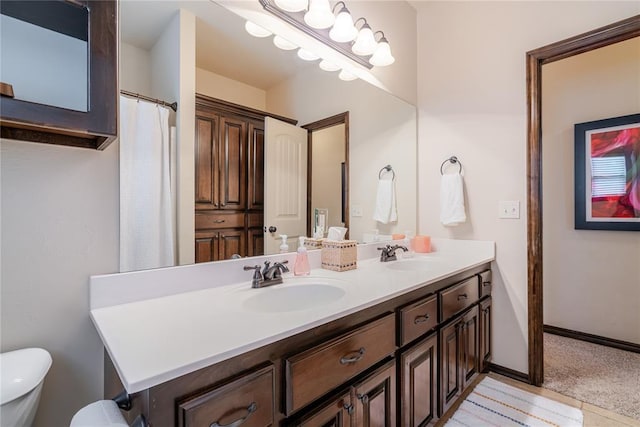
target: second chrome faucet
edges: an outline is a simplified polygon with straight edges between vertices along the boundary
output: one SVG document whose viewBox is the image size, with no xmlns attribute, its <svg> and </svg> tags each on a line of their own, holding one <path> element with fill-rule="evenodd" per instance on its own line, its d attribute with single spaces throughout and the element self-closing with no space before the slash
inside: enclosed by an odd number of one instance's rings
<svg viewBox="0 0 640 427">
<path fill-rule="evenodd" d="M 289 261 L 285 260 L 281 262 L 275 262 L 271 265 L 270 261 L 265 261 L 262 270 L 260 265 L 250 266 L 244 266 L 244 271 L 254 270 L 254 273 L 252 281 L 252 288 L 260 288 L 283 283 L 282 274 L 290 271 L 286 265 Z"/>
</svg>

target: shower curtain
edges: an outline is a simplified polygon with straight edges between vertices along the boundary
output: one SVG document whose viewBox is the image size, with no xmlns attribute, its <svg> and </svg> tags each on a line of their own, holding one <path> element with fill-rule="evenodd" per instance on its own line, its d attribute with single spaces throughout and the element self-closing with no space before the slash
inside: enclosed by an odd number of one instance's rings
<svg viewBox="0 0 640 427">
<path fill-rule="evenodd" d="M 120 272 L 169 266 L 175 265 L 175 211 L 172 193 L 171 160 L 171 133 L 169 127 L 169 112 L 168 108 L 144 101 L 120 96 Z"/>
</svg>

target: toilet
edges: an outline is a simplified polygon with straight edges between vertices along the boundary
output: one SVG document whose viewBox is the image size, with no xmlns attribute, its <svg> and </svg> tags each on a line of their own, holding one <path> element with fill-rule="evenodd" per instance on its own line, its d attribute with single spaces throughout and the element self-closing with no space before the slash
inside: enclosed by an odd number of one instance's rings
<svg viewBox="0 0 640 427">
<path fill-rule="evenodd" d="M 52 361 L 51 355 L 46 350 L 39 348 L 27 348 L 0 354 L 0 419 L 3 427 L 30 427 L 35 417 L 45 376 L 51 367 Z"/>
</svg>

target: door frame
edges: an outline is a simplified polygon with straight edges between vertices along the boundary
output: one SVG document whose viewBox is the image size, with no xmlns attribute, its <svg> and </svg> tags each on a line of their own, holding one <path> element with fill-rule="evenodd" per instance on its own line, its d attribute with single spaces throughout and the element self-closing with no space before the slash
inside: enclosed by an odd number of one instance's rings
<svg viewBox="0 0 640 427">
<path fill-rule="evenodd" d="M 527 201 L 528 205 L 527 226 L 527 269 L 528 291 L 528 353 L 529 383 L 539 387 L 544 380 L 543 339 L 543 297 L 542 210 L 542 91 L 541 87 L 542 65 L 546 64 L 640 36 L 640 14 L 603 27 L 527 52 L 526 57 L 527 129 Z"/>
<path fill-rule="evenodd" d="M 342 124 L 345 124 L 345 165 L 344 188 L 344 203 L 343 207 L 344 213 L 344 225 L 347 229 L 346 240 L 349 236 L 349 144 L 349 112 L 348 111 L 301 126 L 308 131 L 308 139 L 307 191 L 307 235 L 312 236 L 311 226 L 312 190 L 312 157 L 313 131 L 315 131 Z"/>
</svg>

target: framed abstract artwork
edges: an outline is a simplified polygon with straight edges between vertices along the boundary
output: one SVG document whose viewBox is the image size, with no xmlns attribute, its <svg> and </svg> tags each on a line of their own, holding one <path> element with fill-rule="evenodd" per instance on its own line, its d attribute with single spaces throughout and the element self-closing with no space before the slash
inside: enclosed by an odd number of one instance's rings
<svg viewBox="0 0 640 427">
<path fill-rule="evenodd" d="M 640 113 L 624 116 L 576 124 L 574 128 L 575 134 L 575 229 L 640 231 Z"/>
</svg>

